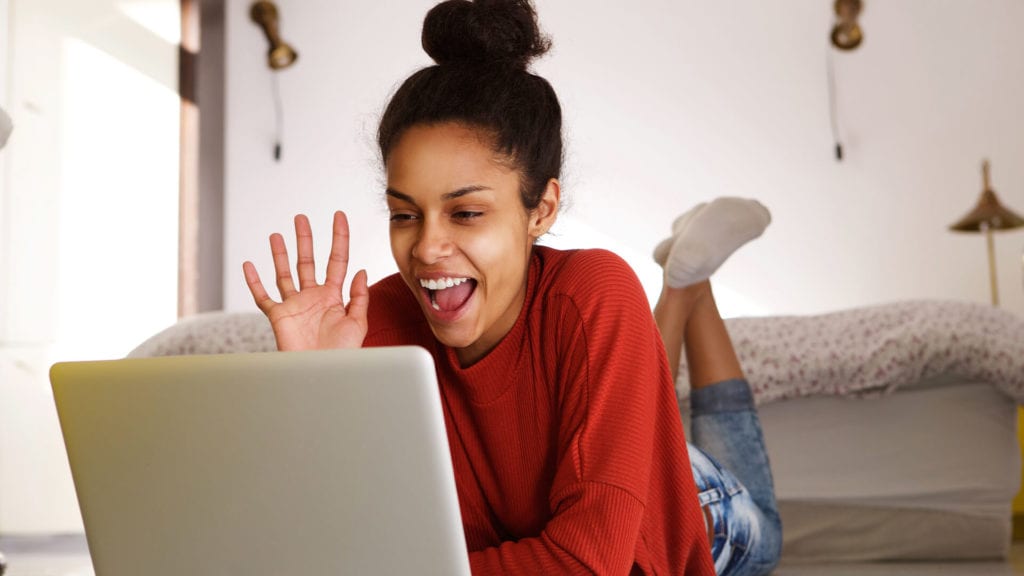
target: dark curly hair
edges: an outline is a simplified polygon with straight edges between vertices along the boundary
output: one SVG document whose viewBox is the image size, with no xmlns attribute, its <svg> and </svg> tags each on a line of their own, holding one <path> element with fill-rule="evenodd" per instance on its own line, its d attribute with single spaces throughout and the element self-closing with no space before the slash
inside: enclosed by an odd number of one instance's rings
<svg viewBox="0 0 1024 576">
<path fill-rule="evenodd" d="M 529 62 L 549 51 L 550 42 L 539 30 L 535 8 L 529 0 L 448 0 L 433 7 L 425 17 L 422 34 L 422 47 L 437 64 L 419 70 L 406 79 L 393 96 L 385 110 L 378 129 L 378 142 L 385 167 L 392 149 L 407 129 L 415 125 L 457 122 L 482 130 L 491 138 L 495 151 L 505 156 L 520 173 L 520 189 L 523 205 L 531 210 L 538 205 L 549 180 L 560 177 L 563 153 L 561 108 L 554 90 L 545 79 L 528 71 Z"/>
</svg>

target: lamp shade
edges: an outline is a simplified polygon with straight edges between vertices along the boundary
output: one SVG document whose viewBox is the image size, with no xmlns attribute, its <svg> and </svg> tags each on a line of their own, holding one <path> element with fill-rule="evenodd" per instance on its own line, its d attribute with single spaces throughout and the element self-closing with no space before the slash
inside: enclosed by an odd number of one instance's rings
<svg viewBox="0 0 1024 576">
<path fill-rule="evenodd" d="M 1001 204 L 991 187 L 989 176 L 989 164 L 987 159 L 983 164 L 984 189 L 975 207 L 959 220 L 950 226 L 951 231 L 977 232 L 984 229 L 993 230 L 1001 230 L 1012 229 L 1024 226 L 1024 218 Z"/>
</svg>

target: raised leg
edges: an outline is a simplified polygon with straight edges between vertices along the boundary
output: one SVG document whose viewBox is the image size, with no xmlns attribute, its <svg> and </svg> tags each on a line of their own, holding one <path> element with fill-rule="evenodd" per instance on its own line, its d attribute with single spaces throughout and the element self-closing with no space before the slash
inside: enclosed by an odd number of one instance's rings
<svg viewBox="0 0 1024 576">
<path fill-rule="evenodd" d="M 753 398 L 724 322 L 719 314 L 710 283 L 703 275 L 691 275 L 688 270 L 709 268 L 691 258 L 684 273 L 672 269 L 673 263 L 687 260 L 671 253 L 666 262 L 666 282 L 653 313 L 664 342 L 673 376 L 677 375 L 682 353 L 686 354 L 691 390 L 691 441 L 690 459 L 709 523 L 712 548 L 719 575 L 748 576 L 768 574 L 777 563 L 781 552 L 781 523 L 777 512 L 770 466 Z M 728 211 L 715 201 L 710 206 L 719 206 L 717 214 L 701 209 L 682 230 L 674 230 L 673 251 L 683 250 L 690 245 L 708 246 L 707 232 Z M 715 253 L 712 272 L 741 244 L 721 247 L 725 253 Z M 751 238 L 761 235 L 762 228 L 742 234 Z M 764 208 L 739 204 L 739 210 Z M 738 204 L 733 200 L 726 208 L 733 210 Z M 679 278 L 690 278 L 680 287 Z"/>
<path fill-rule="evenodd" d="M 691 385 L 690 405 L 691 441 L 690 459 L 698 489 L 706 500 L 705 510 L 710 522 L 711 544 L 719 576 L 760 576 L 770 573 L 779 560 L 782 542 L 781 523 L 777 510 L 770 466 L 752 394 L 744 376 L 724 323 L 719 314 L 708 281 L 680 289 L 665 289 L 655 309 L 655 318 L 663 337 L 674 374 L 678 370 L 681 350 L 685 350 Z"/>
</svg>

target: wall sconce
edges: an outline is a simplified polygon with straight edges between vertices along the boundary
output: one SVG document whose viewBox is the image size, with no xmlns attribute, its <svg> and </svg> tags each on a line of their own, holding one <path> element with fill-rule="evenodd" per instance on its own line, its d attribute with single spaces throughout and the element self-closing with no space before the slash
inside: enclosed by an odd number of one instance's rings
<svg viewBox="0 0 1024 576">
<path fill-rule="evenodd" d="M 14 128 L 13 123 L 11 119 L 3 108 L 0 106 L 0 149 L 3 149 L 6 144 L 8 139 Z"/>
<path fill-rule="evenodd" d="M 250 7 L 250 17 L 262 30 L 270 45 L 268 53 L 268 65 L 274 72 L 283 69 L 293 64 L 297 58 L 297 52 L 288 44 L 281 39 L 278 28 L 279 20 L 277 6 L 271 0 L 257 0 Z M 281 101 L 277 75 L 271 73 L 275 116 L 275 140 L 273 150 L 274 161 L 280 161 L 282 152 L 282 143 L 283 108 Z"/>
<path fill-rule="evenodd" d="M 857 18 L 862 9 L 862 0 L 834 0 L 834 11 L 837 17 L 830 36 L 832 45 L 841 50 L 852 50 L 858 47 L 863 39 L 862 30 L 857 22 Z"/>
<path fill-rule="evenodd" d="M 260 0 L 253 3 L 250 10 L 250 17 L 263 31 L 270 45 L 268 53 L 268 63 L 271 69 L 277 70 L 285 68 L 294 63 L 297 58 L 297 52 L 280 38 L 278 27 L 278 13 L 276 5 L 268 0 Z"/>
<path fill-rule="evenodd" d="M 1007 230 L 1024 226 L 1024 218 L 1002 205 L 990 185 L 990 165 L 988 160 L 983 161 L 983 184 L 984 188 L 976 205 L 970 212 L 958 221 L 950 226 L 950 230 L 964 232 L 983 232 L 986 237 L 988 256 L 991 296 L 993 306 L 999 306 L 993 232 L 999 230 Z"/>
<path fill-rule="evenodd" d="M 863 39 L 863 33 L 856 20 L 863 8 L 862 0 L 835 0 L 833 6 L 836 17 L 830 36 L 831 45 L 835 48 L 844 51 L 850 51 L 858 47 Z M 844 153 L 842 141 L 840 136 L 838 104 L 836 94 L 836 82 L 832 50 L 827 51 L 827 77 L 830 120 L 833 138 L 835 142 L 835 156 L 837 161 L 842 161 Z"/>
</svg>

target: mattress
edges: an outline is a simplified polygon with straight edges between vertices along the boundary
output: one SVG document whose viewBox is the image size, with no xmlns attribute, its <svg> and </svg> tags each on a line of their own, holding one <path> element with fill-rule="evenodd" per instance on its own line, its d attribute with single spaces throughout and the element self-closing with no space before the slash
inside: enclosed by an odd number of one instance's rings
<svg viewBox="0 0 1024 576">
<path fill-rule="evenodd" d="M 933 382 L 876 398 L 810 397 L 765 404 L 759 408 L 784 528 L 784 559 L 788 562 L 1003 558 L 1008 554 L 1011 537 L 1011 503 L 1020 486 L 1021 460 L 1016 431 L 1018 410 L 1013 402 L 988 384 Z"/>
</svg>

